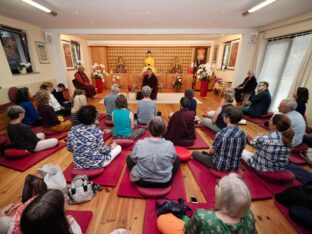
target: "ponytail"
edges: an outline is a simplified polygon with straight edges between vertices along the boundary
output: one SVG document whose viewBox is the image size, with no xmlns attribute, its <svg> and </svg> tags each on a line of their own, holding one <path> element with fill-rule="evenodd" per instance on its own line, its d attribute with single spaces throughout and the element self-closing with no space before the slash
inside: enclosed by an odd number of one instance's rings
<svg viewBox="0 0 312 234">
<path fill-rule="evenodd" d="M 287 129 L 286 131 L 282 132 L 282 141 L 284 144 L 285 145 L 289 148 L 292 148 L 292 143 L 294 135 L 294 132 L 292 128 Z"/>
<path fill-rule="evenodd" d="M 282 133 L 282 141 L 288 148 L 292 148 L 292 141 L 294 136 L 294 132 L 292 128 L 291 127 L 291 121 L 288 116 L 287 116 L 283 114 L 277 114 L 273 116 L 272 121 L 273 125 L 275 125 L 278 131 Z"/>
</svg>

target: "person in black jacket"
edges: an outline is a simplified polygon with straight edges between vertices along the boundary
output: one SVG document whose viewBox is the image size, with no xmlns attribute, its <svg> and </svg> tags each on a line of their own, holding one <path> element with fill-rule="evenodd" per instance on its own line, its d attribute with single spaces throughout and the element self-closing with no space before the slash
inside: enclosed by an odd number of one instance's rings
<svg viewBox="0 0 312 234">
<path fill-rule="evenodd" d="M 293 96 L 295 99 L 297 103 L 297 106 L 296 111 L 300 113 L 305 119 L 306 103 L 308 102 L 309 96 L 309 90 L 307 88 L 303 87 L 298 87 L 296 91 L 294 92 Z"/>
<path fill-rule="evenodd" d="M 257 86 L 257 82 L 256 77 L 255 77 L 253 72 L 249 71 L 248 70 L 247 76 L 242 84 L 235 88 L 235 98 L 237 102 L 241 102 L 243 98 L 241 97 L 245 94 L 254 94 L 255 90 Z"/>
<path fill-rule="evenodd" d="M 251 102 L 250 106 L 245 107 L 242 109 L 243 113 L 250 116 L 255 118 L 260 117 L 265 114 L 267 113 L 271 103 L 271 95 L 268 89 L 269 85 L 267 82 L 260 82 L 258 86 L 257 94 L 253 96 L 252 97 L 250 101 Z"/>
</svg>

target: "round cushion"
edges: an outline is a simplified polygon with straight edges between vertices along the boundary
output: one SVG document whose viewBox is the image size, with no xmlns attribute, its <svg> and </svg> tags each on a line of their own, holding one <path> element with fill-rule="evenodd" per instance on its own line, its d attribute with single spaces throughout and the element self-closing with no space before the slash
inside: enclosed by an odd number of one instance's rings
<svg viewBox="0 0 312 234">
<path fill-rule="evenodd" d="M 73 168 L 71 172 L 72 175 L 74 176 L 81 175 L 85 175 L 89 178 L 93 178 L 98 176 L 102 174 L 104 172 L 104 168 L 87 169 Z"/>
<path fill-rule="evenodd" d="M 261 116 L 261 118 L 268 119 L 269 119 L 275 114 L 273 112 L 269 112 Z"/>
<path fill-rule="evenodd" d="M 186 161 L 190 159 L 192 155 L 192 152 L 191 152 L 184 147 L 180 146 L 175 146 L 175 149 L 177 154 L 181 161 Z"/>
<path fill-rule="evenodd" d="M 240 171 L 219 171 L 211 168 L 209 169 L 212 175 L 217 178 L 221 178 L 230 174 L 231 173 L 241 174 Z"/>
<path fill-rule="evenodd" d="M 117 139 L 113 140 L 115 141 L 118 146 L 119 144 L 122 148 L 126 148 L 132 146 L 134 144 L 134 140 L 128 139 Z"/>
<path fill-rule="evenodd" d="M 9 158 L 23 158 L 28 156 L 32 154 L 32 153 L 27 150 L 23 149 L 18 149 L 10 148 L 12 149 L 8 149 L 4 151 L 5 156 Z"/>
<path fill-rule="evenodd" d="M 105 119 L 104 121 L 105 125 L 109 126 L 113 126 L 114 125 L 112 120 Z"/>
<path fill-rule="evenodd" d="M 299 145 L 294 147 L 292 151 L 294 153 L 299 153 L 303 151 L 307 151 L 308 150 L 308 146 L 306 144 L 302 143 Z"/>
<path fill-rule="evenodd" d="M 0 146 L 6 145 L 8 142 L 8 138 L 4 136 L 0 136 Z"/>
<path fill-rule="evenodd" d="M 285 183 L 290 182 L 295 179 L 295 175 L 291 172 L 288 170 L 282 170 L 284 171 L 272 172 L 263 172 L 257 171 L 255 172 L 258 176 L 267 181 L 276 184 Z"/>
<path fill-rule="evenodd" d="M 162 197 L 168 194 L 171 190 L 171 186 L 163 188 L 146 188 L 137 186 L 137 189 L 139 193 L 145 197 L 152 198 Z"/>
</svg>

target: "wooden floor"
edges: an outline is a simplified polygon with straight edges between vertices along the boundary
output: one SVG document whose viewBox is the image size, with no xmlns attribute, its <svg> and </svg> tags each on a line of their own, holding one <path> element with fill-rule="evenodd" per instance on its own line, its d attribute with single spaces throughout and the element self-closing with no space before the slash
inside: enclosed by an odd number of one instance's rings
<svg viewBox="0 0 312 234">
<path fill-rule="evenodd" d="M 104 234 L 109 233 L 113 230 L 119 228 L 125 228 L 131 230 L 132 234 L 138 234 L 143 233 L 143 223 L 145 208 L 145 200 L 139 199 L 121 198 L 117 197 L 117 190 L 119 186 L 120 180 L 115 188 L 105 188 L 100 192 L 89 202 L 79 205 L 71 205 L 68 209 L 85 210 L 93 211 L 93 217 L 87 232 L 89 234 L 99 233 Z M 21 197 L 24 179 L 27 174 L 38 174 L 36 170 L 40 167 L 47 163 L 57 164 L 61 166 L 62 170 L 66 168 L 72 161 L 72 155 L 64 147 L 63 149 L 37 164 L 23 173 L 8 169 L 0 166 L 0 208 L 9 203 L 16 203 L 20 201 Z M 251 208 L 256 219 L 256 226 L 259 234 L 276 233 L 297 233 L 281 214 L 274 204 L 274 199 L 270 200 L 258 201 L 252 202 Z M 182 164 L 182 168 L 188 201 L 190 196 L 196 196 L 199 202 L 207 202 L 201 192 L 199 187 L 190 170 L 186 164 Z M 199 93 L 196 93 L 196 97 L 204 103 L 197 106 L 197 115 L 200 116 L 204 113 L 210 110 L 215 110 L 219 105 L 221 98 L 209 92 L 206 98 L 199 97 Z M 179 104 L 160 104 L 157 107 L 167 121 L 169 113 L 178 110 Z M 255 124 L 247 122 L 249 125 L 241 127 L 252 136 L 256 136 L 265 132 L 265 130 Z M 105 111 L 104 105 L 99 103 L 100 99 L 95 99 L 89 102 L 96 106 L 101 113 Z M 209 144 L 213 141 L 197 129 L 197 130 Z M 132 111 L 136 111 L 136 104 L 130 104 Z M 124 174 L 125 165 L 122 172 Z"/>
</svg>

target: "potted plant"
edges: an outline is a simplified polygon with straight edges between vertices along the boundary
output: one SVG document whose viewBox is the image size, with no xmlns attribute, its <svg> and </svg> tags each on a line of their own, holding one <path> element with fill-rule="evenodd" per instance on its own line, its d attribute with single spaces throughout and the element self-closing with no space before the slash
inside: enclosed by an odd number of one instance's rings
<svg viewBox="0 0 312 234">
<path fill-rule="evenodd" d="M 181 88 L 183 84 L 182 79 L 180 76 L 177 76 L 173 82 L 173 87 L 177 89 L 175 90 L 178 92 L 180 92 Z"/>
<path fill-rule="evenodd" d="M 198 68 L 196 72 L 196 78 L 201 81 L 200 96 L 205 97 L 207 94 L 209 83 L 211 79 L 211 77 L 213 72 L 211 68 L 211 65 L 207 63 L 208 64 L 201 64 Z"/>
<path fill-rule="evenodd" d="M 17 67 L 21 75 L 22 74 L 27 74 L 27 68 L 28 68 L 32 65 L 29 63 L 20 63 Z"/>
</svg>

